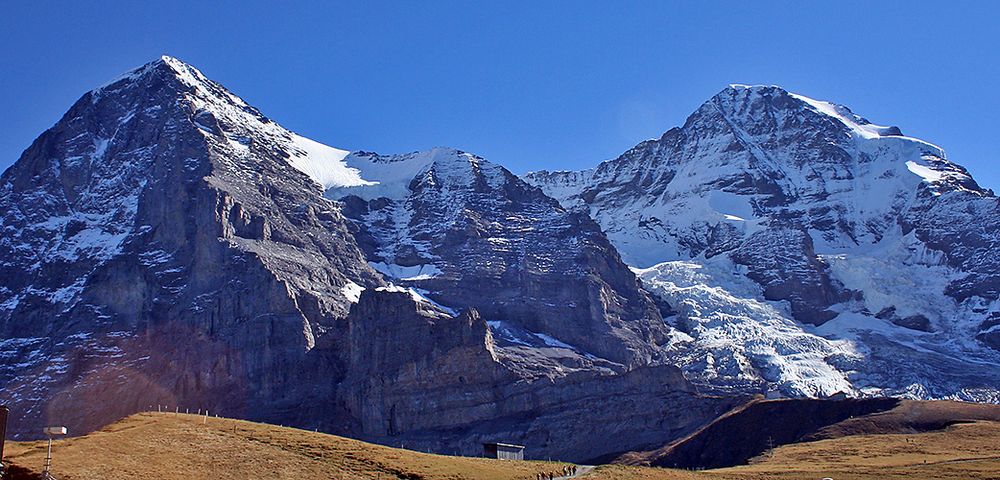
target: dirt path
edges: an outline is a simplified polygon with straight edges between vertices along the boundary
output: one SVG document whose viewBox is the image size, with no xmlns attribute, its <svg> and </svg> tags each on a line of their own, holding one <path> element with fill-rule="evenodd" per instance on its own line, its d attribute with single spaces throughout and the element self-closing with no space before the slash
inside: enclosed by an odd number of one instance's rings
<svg viewBox="0 0 1000 480">
<path fill-rule="evenodd" d="M 566 476 L 556 477 L 552 480 L 566 480 L 581 477 L 586 475 L 593 471 L 595 467 L 593 466 L 588 466 L 578 465 L 576 473 L 573 475 Z"/>
</svg>

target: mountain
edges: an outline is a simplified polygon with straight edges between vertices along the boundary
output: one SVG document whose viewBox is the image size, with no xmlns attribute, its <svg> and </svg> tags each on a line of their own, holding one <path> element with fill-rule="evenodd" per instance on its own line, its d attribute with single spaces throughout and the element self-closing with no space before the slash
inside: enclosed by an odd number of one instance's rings
<svg viewBox="0 0 1000 480">
<path fill-rule="evenodd" d="M 841 107 L 768 87 L 731 86 L 704 104 L 685 124 L 588 171 L 516 174 L 479 156 L 447 147 L 395 155 L 328 147 L 285 129 L 189 65 L 165 56 L 84 95 L 54 126 L 42 134 L 0 178 L 0 402 L 10 405 L 17 438 L 37 437 L 41 425 L 59 423 L 81 434 L 126 415 L 161 405 L 321 430 L 386 444 L 447 453 L 479 454 L 482 441 L 527 444 L 529 457 L 586 460 L 662 446 L 695 430 L 756 392 L 775 396 L 882 395 L 1000 402 L 1000 309 L 997 272 L 998 199 L 931 144 L 903 136 L 899 128 L 877 126 Z"/>
<path fill-rule="evenodd" d="M 538 344 L 563 351 L 577 362 L 594 363 L 621 371 L 633 365 L 649 364 L 658 354 L 658 346 L 668 341 L 669 332 L 656 306 L 597 225 L 584 212 L 567 212 L 559 203 L 500 166 L 471 154 L 451 149 L 437 149 L 392 157 L 362 152 L 346 157 L 347 166 L 358 169 L 366 185 L 329 188 L 325 195 L 345 202 L 344 214 L 358 225 L 357 237 L 371 265 L 397 283 L 413 286 L 443 304 L 459 310 L 472 308 L 491 321 L 499 339 L 510 345 Z M 537 365 L 537 358 L 523 365 L 528 370 Z M 401 179 L 393 178 L 400 172 L 407 172 Z"/>
<path fill-rule="evenodd" d="M 1000 205 L 994 193 L 979 186 L 964 168 L 948 160 L 940 147 L 902 134 L 899 128 L 875 125 L 842 106 L 797 95 L 777 87 L 732 85 L 703 104 L 684 124 L 591 169 L 575 172 L 534 172 L 524 177 L 568 208 L 587 212 L 594 218 L 651 292 L 668 305 L 668 322 L 687 336 L 671 345 L 668 357 L 684 368 L 686 375 L 704 388 L 722 391 L 773 391 L 785 395 L 828 395 L 842 390 L 859 394 L 997 401 L 1000 382 L 1000 304 L 998 300 Z"/>
<path fill-rule="evenodd" d="M 594 221 L 585 212 L 571 211 L 498 165 L 452 149 L 384 156 L 334 149 L 284 129 L 190 65 L 165 56 L 84 95 L 54 126 L 42 134 L 0 178 L 0 403 L 11 405 L 15 438 L 37 437 L 41 426 L 57 423 L 83 434 L 122 416 L 162 405 L 340 433 L 379 442 L 451 453 L 478 454 L 484 440 L 530 444 L 529 456 L 584 459 L 661 444 L 698 427 L 739 400 L 701 395 L 661 353 L 676 333 L 663 322 L 660 308 Z M 598 434 L 613 442 L 590 442 Z"/>
<path fill-rule="evenodd" d="M 184 402 L 239 414 L 294 407 L 294 392 L 307 392 L 315 387 L 299 385 L 290 368 L 341 371 L 335 360 L 310 353 L 349 311 L 352 285 L 381 286 L 382 278 L 368 266 L 336 204 L 322 198 L 322 188 L 292 166 L 297 162 L 337 157 L 341 152 L 318 145 L 287 131 L 186 64 L 166 56 L 82 96 L 57 124 L 42 134 L 0 178 L 0 260 L 0 331 L 4 348 L 0 378 L 4 399 L 24 413 L 18 417 L 34 433 L 49 416 L 82 430 L 100 427 L 109 419 L 151 405 Z M 28 429 L 15 421 L 15 432 Z"/>
</svg>

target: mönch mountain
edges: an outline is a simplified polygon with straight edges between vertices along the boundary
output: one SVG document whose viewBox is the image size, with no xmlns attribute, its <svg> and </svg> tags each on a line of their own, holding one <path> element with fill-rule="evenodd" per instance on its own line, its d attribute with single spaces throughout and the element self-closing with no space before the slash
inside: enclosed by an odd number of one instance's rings
<svg viewBox="0 0 1000 480">
<path fill-rule="evenodd" d="M 317 429 L 373 441 L 447 453 L 477 453 L 483 440 L 530 444 L 529 456 L 581 460 L 658 446 L 692 431 L 753 393 L 805 397 L 837 393 L 1000 402 L 999 201 L 934 145 L 903 135 L 897 127 L 878 127 L 845 108 L 768 87 L 730 86 L 704 104 L 684 124 L 588 171 L 531 173 L 521 177 L 475 154 L 447 148 L 401 154 L 341 151 L 288 131 L 189 65 L 165 56 L 84 95 L 0 177 L 0 402 L 11 405 L 17 438 L 32 438 L 43 424 L 62 423 L 81 433 L 156 404 L 202 409 L 230 416 Z"/>
<path fill-rule="evenodd" d="M 536 172 L 526 177 L 568 208 L 589 212 L 640 277 L 646 288 L 671 308 L 666 321 L 678 331 L 680 340 L 671 344 L 668 363 L 681 365 L 689 379 L 712 390 L 773 390 L 785 395 L 828 395 L 836 392 L 997 402 L 1000 383 L 1000 304 L 996 301 L 1000 290 L 1000 204 L 993 192 L 980 187 L 962 167 L 947 160 L 940 147 L 903 135 L 898 127 L 877 126 L 839 105 L 813 100 L 775 87 L 732 85 L 702 105 L 680 128 L 671 129 L 658 139 L 643 142 L 617 158 L 581 172 Z"/>
</svg>

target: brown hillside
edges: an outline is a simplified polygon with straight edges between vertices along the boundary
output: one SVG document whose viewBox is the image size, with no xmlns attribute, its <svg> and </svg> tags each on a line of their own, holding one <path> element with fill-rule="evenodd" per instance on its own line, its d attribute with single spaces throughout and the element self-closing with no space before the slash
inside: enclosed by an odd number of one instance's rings
<svg viewBox="0 0 1000 480">
<path fill-rule="evenodd" d="M 541 462 L 514 462 L 432 455 L 375 445 L 318 433 L 241 421 L 212 418 L 206 423 L 196 415 L 144 414 L 133 416 L 87 436 L 67 439 L 56 443 L 54 472 L 59 480 L 88 479 L 301 479 L 532 479 L 537 473 L 559 471 L 564 464 Z M 876 479 L 886 480 L 918 478 L 924 480 L 1000 479 L 1000 422 L 958 423 L 940 430 L 911 434 L 864 434 L 785 445 L 751 460 L 749 465 L 699 472 L 661 468 L 614 465 L 599 467 L 587 480 L 709 480 L 818 479 L 828 477 L 840 480 Z M 36 478 L 44 456 L 44 443 L 34 442 L 11 444 L 6 460 L 19 473 L 13 480 Z M 888 412 L 875 423 L 881 425 L 903 413 L 911 418 L 927 418 L 968 407 L 964 404 L 914 402 L 909 407 Z M 972 406 L 972 414 L 984 411 Z"/>
<path fill-rule="evenodd" d="M 230 419 L 204 418 L 199 416 L 149 413 L 135 415 L 85 436 L 56 441 L 54 449 L 54 475 L 60 480 L 94 480 L 159 479 L 163 480 L 328 479 L 497 479 L 501 480 L 534 479 L 538 473 L 557 472 L 566 464 L 543 462 L 519 462 L 435 455 L 381 446 L 325 434 Z M 45 442 L 10 443 L 4 460 L 23 478 L 37 478 L 45 455 Z"/>
<path fill-rule="evenodd" d="M 588 480 L 815 480 L 825 478 L 840 480 L 876 479 L 881 480 L 1000 480 L 1000 422 L 977 422 L 958 424 L 936 431 L 911 434 L 893 434 L 859 435 L 785 445 L 752 460 L 750 465 L 713 470 L 693 471 L 648 467 L 610 465 L 598 468 Z"/>
<path fill-rule="evenodd" d="M 1000 405 L 981 404 L 951 401 L 924 401 L 902 400 L 899 405 L 889 411 L 853 418 L 825 427 L 803 439 L 810 440 L 837 438 L 846 436 L 867 434 L 914 433 L 939 430 L 954 424 L 979 420 L 1000 421 Z"/>
</svg>

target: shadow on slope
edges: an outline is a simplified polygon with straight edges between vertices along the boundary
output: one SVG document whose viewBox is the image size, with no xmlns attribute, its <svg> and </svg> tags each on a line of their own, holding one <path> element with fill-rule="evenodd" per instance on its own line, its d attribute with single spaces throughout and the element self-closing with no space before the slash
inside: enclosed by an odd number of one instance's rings
<svg viewBox="0 0 1000 480">
<path fill-rule="evenodd" d="M 653 451 L 628 453 L 617 458 L 614 463 L 679 468 L 720 468 L 746 464 L 750 459 L 778 446 L 794 443 L 858 435 L 915 433 L 939 430 L 955 424 L 980 420 L 1000 421 L 1000 406 L 947 401 L 914 401 L 889 398 L 867 398 L 863 399 L 810 399 L 754 400 L 730 411 L 692 434 Z"/>
</svg>

